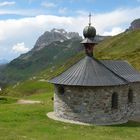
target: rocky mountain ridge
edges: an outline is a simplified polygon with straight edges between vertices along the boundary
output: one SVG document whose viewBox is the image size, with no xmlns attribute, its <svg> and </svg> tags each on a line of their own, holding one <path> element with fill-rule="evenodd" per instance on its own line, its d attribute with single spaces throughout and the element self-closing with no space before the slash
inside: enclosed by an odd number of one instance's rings
<svg viewBox="0 0 140 140">
<path fill-rule="evenodd" d="M 53 42 L 57 41 L 64 42 L 65 40 L 72 39 L 82 39 L 82 37 L 78 34 L 80 33 L 74 32 L 68 32 L 63 29 L 57 29 L 55 28 L 50 31 L 47 31 L 42 35 L 39 37 L 35 44 L 34 49 L 33 47 L 32 51 L 37 51 L 42 49 L 46 46 L 47 46 Z"/>
</svg>

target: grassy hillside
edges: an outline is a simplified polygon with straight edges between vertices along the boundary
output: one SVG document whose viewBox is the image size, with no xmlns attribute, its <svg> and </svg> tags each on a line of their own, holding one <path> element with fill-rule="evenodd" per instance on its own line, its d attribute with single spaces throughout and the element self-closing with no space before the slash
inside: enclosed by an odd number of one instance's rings
<svg viewBox="0 0 140 140">
<path fill-rule="evenodd" d="M 61 73 L 69 67 L 74 63 L 81 59 L 84 55 L 83 51 L 82 51 L 75 56 L 71 58 L 66 62 L 55 66 L 56 67 L 50 67 L 44 70 L 43 70 L 39 73 L 38 73 L 34 76 L 29 78 L 29 79 L 19 82 L 15 83 L 17 84 L 12 84 L 8 86 L 7 86 L 0 91 L 0 95 L 6 95 L 19 97 L 28 96 L 34 94 L 36 94 L 48 91 L 48 92 L 52 91 L 53 87 L 53 85 L 52 85 L 47 82 L 50 78 L 55 76 Z"/>
<path fill-rule="evenodd" d="M 140 28 L 139 30 L 137 29 L 138 30 L 129 31 L 121 34 L 114 37 L 109 38 L 104 41 L 98 45 L 96 46 L 95 50 L 95 54 L 97 58 L 102 59 L 117 59 L 126 60 L 131 64 L 137 69 L 140 71 Z"/>
</svg>

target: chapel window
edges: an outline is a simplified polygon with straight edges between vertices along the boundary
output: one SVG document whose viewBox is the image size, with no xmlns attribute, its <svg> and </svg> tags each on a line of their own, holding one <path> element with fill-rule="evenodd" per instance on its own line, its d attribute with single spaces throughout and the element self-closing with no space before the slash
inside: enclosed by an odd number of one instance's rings
<svg viewBox="0 0 140 140">
<path fill-rule="evenodd" d="M 112 95 L 112 109 L 117 109 L 118 107 L 118 95 L 115 91 Z"/>
<path fill-rule="evenodd" d="M 132 89 L 129 89 L 128 94 L 128 102 L 131 103 L 133 102 L 133 93 Z"/>
<path fill-rule="evenodd" d="M 58 93 L 62 95 L 64 94 L 65 90 L 64 91 L 64 86 L 63 85 L 59 85 L 57 88 Z"/>
</svg>

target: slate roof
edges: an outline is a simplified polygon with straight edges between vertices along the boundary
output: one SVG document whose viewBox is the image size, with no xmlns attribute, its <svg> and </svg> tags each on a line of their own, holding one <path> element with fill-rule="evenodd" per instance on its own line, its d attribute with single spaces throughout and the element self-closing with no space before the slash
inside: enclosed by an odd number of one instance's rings
<svg viewBox="0 0 140 140">
<path fill-rule="evenodd" d="M 49 80 L 50 83 L 57 84 L 65 85 L 82 86 L 105 86 L 122 85 L 127 84 L 133 82 L 140 82 L 140 73 L 133 68 L 128 62 L 124 61 L 104 60 L 98 60 L 92 57 L 86 56 L 86 57 L 82 59 L 78 62 L 72 66 L 67 70 L 53 79 Z"/>
</svg>

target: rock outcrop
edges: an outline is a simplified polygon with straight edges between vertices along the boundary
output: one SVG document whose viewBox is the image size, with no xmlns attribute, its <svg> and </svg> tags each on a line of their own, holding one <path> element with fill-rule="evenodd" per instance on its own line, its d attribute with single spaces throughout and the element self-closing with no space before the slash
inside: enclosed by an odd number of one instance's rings
<svg viewBox="0 0 140 140">
<path fill-rule="evenodd" d="M 129 28 L 131 30 L 132 29 L 136 29 L 140 28 L 140 17 L 139 19 L 135 19 L 131 24 Z"/>
</svg>

